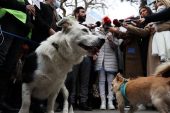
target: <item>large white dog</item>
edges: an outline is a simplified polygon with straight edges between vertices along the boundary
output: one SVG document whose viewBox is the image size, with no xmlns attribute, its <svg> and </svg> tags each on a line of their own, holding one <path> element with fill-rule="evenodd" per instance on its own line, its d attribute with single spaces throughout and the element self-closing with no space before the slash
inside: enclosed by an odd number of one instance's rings
<svg viewBox="0 0 170 113">
<path fill-rule="evenodd" d="M 84 26 L 70 20 L 70 19 L 65 18 L 58 23 L 62 27 L 62 31 L 58 32 L 52 36 L 47 39 L 46 41 L 42 42 L 40 46 L 37 48 L 35 52 L 27 57 L 25 63 L 23 70 L 23 74 L 22 95 L 22 105 L 20 109 L 19 113 L 29 113 L 29 110 L 31 102 L 31 97 L 37 98 L 40 99 L 48 99 L 47 106 L 47 113 L 54 113 L 54 104 L 59 91 L 63 86 L 68 72 L 71 71 L 73 65 L 80 63 L 82 60 L 84 55 L 91 54 L 96 54 L 96 53 L 104 43 L 104 39 L 99 38 L 98 36 L 92 35 L 92 33 Z"/>
</svg>

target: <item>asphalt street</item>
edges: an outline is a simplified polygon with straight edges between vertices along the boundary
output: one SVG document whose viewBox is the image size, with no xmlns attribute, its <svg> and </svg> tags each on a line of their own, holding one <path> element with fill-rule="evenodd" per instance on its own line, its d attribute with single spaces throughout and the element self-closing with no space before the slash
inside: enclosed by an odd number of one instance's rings
<svg viewBox="0 0 170 113">
<path fill-rule="evenodd" d="M 74 113 L 121 113 L 117 110 L 100 110 L 96 109 L 98 110 L 89 111 L 85 111 L 75 110 Z M 146 110 L 142 111 L 137 111 L 134 113 L 160 113 L 158 111 L 154 110 Z M 63 113 L 61 112 L 55 112 L 58 113 Z M 124 112 L 127 113 L 127 111 Z"/>
</svg>

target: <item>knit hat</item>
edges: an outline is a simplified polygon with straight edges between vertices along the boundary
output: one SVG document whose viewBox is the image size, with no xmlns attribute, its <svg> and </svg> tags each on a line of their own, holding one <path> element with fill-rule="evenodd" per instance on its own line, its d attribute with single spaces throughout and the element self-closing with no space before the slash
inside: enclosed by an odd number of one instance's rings
<svg viewBox="0 0 170 113">
<path fill-rule="evenodd" d="M 105 16 L 102 20 L 103 24 L 111 24 L 111 19 L 107 16 Z"/>
</svg>

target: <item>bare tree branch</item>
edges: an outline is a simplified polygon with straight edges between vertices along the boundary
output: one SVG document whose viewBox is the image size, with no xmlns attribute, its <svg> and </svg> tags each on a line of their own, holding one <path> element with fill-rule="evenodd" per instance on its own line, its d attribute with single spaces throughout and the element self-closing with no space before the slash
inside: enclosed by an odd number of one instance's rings
<svg viewBox="0 0 170 113">
<path fill-rule="evenodd" d="M 141 2 L 140 6 L 146 5 L 147 4 L 147 0 L 140 0 L 140 4 Z M 131 3 L 135 3 L 139 1 L 137 0 L 127 0 L 125 1 L 130 1 Z M 125 0 L 120 0 L 122 2 Z"/>
<path fill-rule="evenodd" d="M 99 8 L 103 9 L 104 8 L 108 8 L 106 4 L 103 2 L 106 0 L 60 0 L 61 4 L 60 7 L 63 12 L 63 16 L 66 16 L 66 8 L 64 7 L 71 7 L 76 8 L 79 4 L 83 4 L 82 7 L 83 5 L 86 11 L 87 11 L 88 8 L 93 8 L 98 9 Z"/>
<path fill-rule="evenodd" d="M 63 5 L 67 0 L 61 0 L 60 3 L 61 1 L 60 8 L 63 12 L 63 16 L 66 16 L 66 10 Z"/>
</svg>

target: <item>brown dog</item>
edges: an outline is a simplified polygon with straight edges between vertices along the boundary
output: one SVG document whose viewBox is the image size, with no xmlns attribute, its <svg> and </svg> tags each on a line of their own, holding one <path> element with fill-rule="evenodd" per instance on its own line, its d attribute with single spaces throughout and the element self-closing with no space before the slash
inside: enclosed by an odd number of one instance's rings
<svg viewBox="0 0 170 113">
<path fill-rule="evenodd" d="M 121 74 L 117 74 L 117 75 L 113 81 L 112 83 L 113 85 L 113 89 L 116 95 L 117 100 L 118 104 L 118 107 L 120 111 L 120 113 L 124 113 L 124 110 L 125 100 L 129 100 L 128 101 L 130 105 L 131 106 L 129 111 L 128 112 L 128 113 L 132 113 L 137 110 L 137 105 L 141 104 L 152 103 L 157 109 L 160 113 L 168 113 L 168 108 L 170 108 L 170 77 L 166 78 L 158 76 L 140 77 L 136 79 L 132 80 L 128 80 L 122 77 Z M 159 72 L 157 70 L 157 73 L 161 72 L 164 72 L 165 69 L 169 68 L 169 65 L 165 66 L 165 63 L 162 68 L 159 66 Z M 125 84 L 126 88 L 122 88 Z"/>
</svg>

